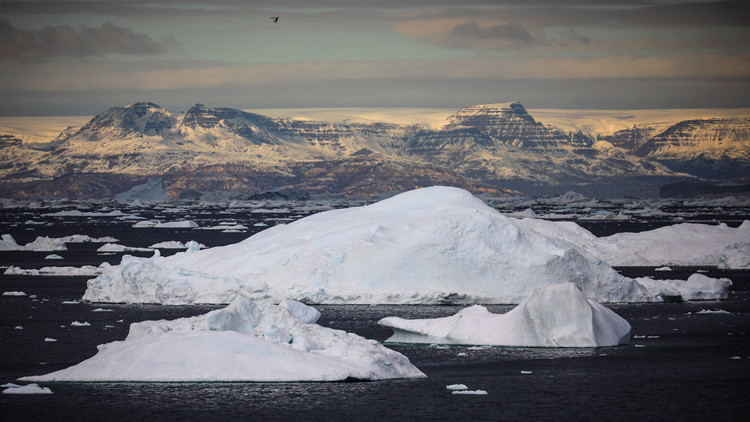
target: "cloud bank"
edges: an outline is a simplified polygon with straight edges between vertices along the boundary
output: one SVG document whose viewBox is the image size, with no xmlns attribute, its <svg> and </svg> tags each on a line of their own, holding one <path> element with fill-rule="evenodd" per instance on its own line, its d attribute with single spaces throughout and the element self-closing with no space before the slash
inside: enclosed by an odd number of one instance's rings
<svg viewBox="0 0 750 422">
<path fill-rule="evenodd" d="M 82 25 L 76 29 L 69 25 L 48 26 L 37 30 L 25 30 L 15 27 L 6 21 L 0 21 L 0 58 L 23 62 L 30 62 L 40 59 L 56 57 L 80 57 L 99 56 L 109 54 L 136 55 L 146 55 L 165 54 L 169 48 L 180 47 L 174 38 L 167 39 L 161 42 L 157 42 L 147 35 L 142 33 L 137 33 L 126 27 L 119 27 L 110 22 L 105 22 L 98 28 L 93 28 Z"/>
</svg>

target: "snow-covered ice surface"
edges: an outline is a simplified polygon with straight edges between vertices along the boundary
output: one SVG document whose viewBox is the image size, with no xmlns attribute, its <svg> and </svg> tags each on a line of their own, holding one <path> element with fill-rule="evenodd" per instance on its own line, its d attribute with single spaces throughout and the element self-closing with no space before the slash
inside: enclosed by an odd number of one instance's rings
<svg viewBox="0 0 750 422">
<path fill-rule="evenodd" d="M 581 288 L 587 297 L 598 302 L 640 302 L 661 300 L 660 296 L 636 280 L 621 276 L 605 261 L 593 255 L 597 238 L 574 223 L 559 223 L 530 219 L 519 220 L 506 217 L 466 191 L 447 187 L 432 187 L 407 192 L 371 205 L 321 212 L 290 223 L 269 228 L 237 244 L 163 257 L 142 258 L 124 257 L 120 265 L 103 265 L 103 274 L 89 281 L 84 299 L 92 302 L 181 303 L 229 303 L 240 293 L 257 297 L 264 293 L 276 301 L 289 298 L 309 303 L 352 304 L 519 303 L 534 290 L 544 284 L 573 282 Z"/>
<path fill-rule="evenodd" d="M 573 283 L 540 286 L 531 296 L 512 310 L 504 314 L 492 314 L 485 307 L 477 305 L 463 309 L 453 316 L 434 319 L 408 320 L 396 317 L 388 317 L 380 320 L 379 324 L 392 328 L 395 332 L 386 342 L 403 343 L 480 345 L 531 347 L 591 347 L 614 346 L 629 343 L 631 329 L 630 324 L 611 310 L 586 298 L 581 290 Z"/>
<path fill-rule="evenodd" d="M 638 233 L 620 233 L 598 238 L 574 222 L 560 222 L 535 219 L 518 219 L 518 224 L 531 230 L 542 232 L 550 236 L 569 241 L 613 266 L 720 266 L 724 268 L 748 268 L 750 252 L 750 221 L 746 221 L 736 228 L 729 227 L 725 224 L 713 225 L 688 223 L 678 224 Z"/>
<path fill-rule="evenodd" d="M 142 381 L 153 382 L 262 381 L 266 382 L 305 381 L 381 380 L 387 379 L 424 377 L 423 373 L 410 363 L 406 357 L 377 343 L 354 334 L 323 327 L 315 324 L 320 314 L 317 310 L 299 302 L 285 301 L 276 306 L 269 301 L 255 301 L 239 296 L 234 302 L 227 307 L 198 316 L 173 320 L 147 321 L 132 324 L 126 340 L 100 345 L 97 355 L 74 366 L 45 375 L 24 377 L 23 381 Z"/>
</svg>

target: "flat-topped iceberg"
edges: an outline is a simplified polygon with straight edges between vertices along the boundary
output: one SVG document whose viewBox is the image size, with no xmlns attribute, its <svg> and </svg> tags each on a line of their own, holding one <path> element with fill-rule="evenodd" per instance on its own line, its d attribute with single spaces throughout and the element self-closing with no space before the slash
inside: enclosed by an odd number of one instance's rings
<svg viewBox="0 0 750 422">
<path fill-rule="evenodd" d="M 585 297 L 582 291 L 573 283 L 541 286 L 524 301 L 506 314 L 492 314 L 485 307 L 476 305 L 463 309 L 453 316 L 443 318 L 408 320 L 396 317 L 388 317 L 380 320 L 379 324 L 393 328 L 394 334 L 386 342 L 400 343 L 478 345 L 531 347 L 592 347 L 615 346 L 629 343 L 631 325 L 613 311 Z"/>
<path fill-rule="evenodd" d="M 23 381 L 43 382 L 58 381 L 130 381 L 153 382 L 212 382 L 247 381 L 262 382 L 372 380 L 424 377 L 423 373 L 413 366 L 406 357 L 377 343 L 354 334 L 328 328 L 315 324 L 320 314 L 317 310 L 298 302 L 284 300 L 277 306 L 268 301 L 253 301 L 244 297 L 239 297 L 225 308 L 194 317 L 174 320 L 146 321 L 132 324 L 126 340 L 100 345 L 97 355 L 74 366 L 44 375 L 23 377 Z"/>
<path fill-rule="evenodd" d="M 514 303 L 519 303 L 541 285 L 572 282 L 578 285 L 589 298 L 598 302 L 639 302 L 661 300 L 659 296 L 636 281 L 622 276 L 606 263 L 554 231 L 550 234 L 503 215 L 466 191 L 457 188 L 433 187 L 410 191 L 371 205 L 320 212 L 289 224 L 269 228 L 237 244 L 163 257 L 142 258 L 124 257 L 121 265 L 104 267 L 102 275 L 90 281 L 83 299 L 94 302 L 192 303 L 230 303 L 247 286 L 268 285 L 266 294 L 276 302 L 288 298 L 310 303 L 355 304 Z"/>
</svg>

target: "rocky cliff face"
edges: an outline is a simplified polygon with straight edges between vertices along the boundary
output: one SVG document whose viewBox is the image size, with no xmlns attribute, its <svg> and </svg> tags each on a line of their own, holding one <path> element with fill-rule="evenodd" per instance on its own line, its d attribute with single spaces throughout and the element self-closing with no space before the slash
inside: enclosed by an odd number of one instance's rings
<svg viewBox="0 0 750 422">
<path fill-rule="evenodd" d="M 3 138 L 0 174 L 5 182 L 0 194 L 12 195 L 14 183 L 24 182 L 26 191 L 33 192 L 35 180 L 47 192 L 62 192 L 75 196 L 76 185 L 82 195 L 106 192 L 107 175 L 113 175 L 118 190 L 126 181 L 143 182 L 147 176 L 164 176 L 166 191 L 176 198 L 183 191 L 223 190 L 249 193 L 283 187 L 315 193 L 367 196 L 384 192 L 437 184 L 449 184 L 477 191 L 501 193 L 510 188 L 537 194 L 576 190 L 596 195 L 642 194 L 645 188 L 657 193 L 655 185 L 692 177 L 679 171 L 691 168 L 686 163 L 709 159 L 714 163 L 747 163 L 750 149 L 750 119 L 712 119 L 682 122 L 661 132 L 645 125 L 596 139 L 578 132 L 568 132 L 537 122 L 520 103 L 469 106 L 450 117 L 442 129 L 384 123 L 355 124 L 279 119 L 228 108 L 211 108 L 198 104 L 179 117 L 152 103 L 139 103 L 124 107 L 116 107 L 99 114 L 78 131 L 67 131 L 43 148 L 31 149 L 9 137 Z M 74 187 L 54 190 L 49 181 L 77 181 Z M 71 175 L 101 175 L 83 182 Z"/>
</svg>

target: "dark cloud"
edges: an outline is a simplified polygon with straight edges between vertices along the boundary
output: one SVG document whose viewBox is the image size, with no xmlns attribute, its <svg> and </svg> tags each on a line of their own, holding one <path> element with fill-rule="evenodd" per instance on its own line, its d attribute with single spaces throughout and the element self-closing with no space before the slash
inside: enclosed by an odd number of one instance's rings
<svg viewBox="0 0 750 422">
<path fill-rule="evenodd" d="M 150 55 L 166 53 L 167 47 L 172 48 L 178 47 L 177 41 L 171 38 L 160 43 L 155 41 L 146 34 L 135 32 L 128 28 L 115 26 L 112 22 L 105 22 L 100 28 L 93 28 L 85 26 L 75 29 L 68 25 L 50 26 L 37 30 L 24 30 L 13 26 L 5 21 L 0 21 L 0 58 L 9 59 L 21 62 L 27 62 L 50 57 L 76 57 L 99 56 L 109 54 L 138 55 Z"/>
<path fill-rule="evenodd" d="M 510 23 L 493 25 L 489 27 L 480 27 L 477 23 L 471 22 L 454 26 L 451 32 L 452 36 L 466 40 L 486 40 L 491 39 L 507 41 L 512 43 L 531 44 L 532 38 L 528 31 L 520 24 L 515 22 Z"/>
</svg>

